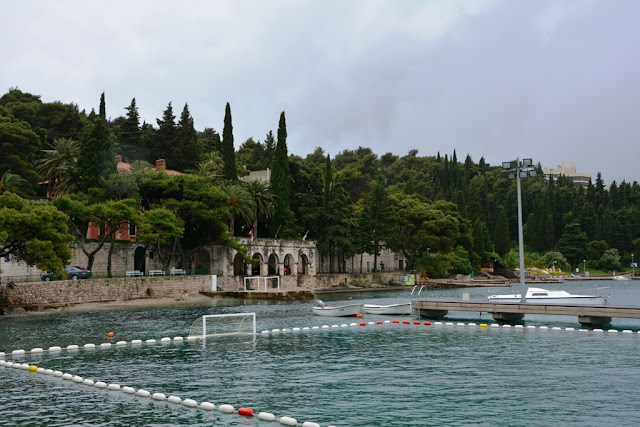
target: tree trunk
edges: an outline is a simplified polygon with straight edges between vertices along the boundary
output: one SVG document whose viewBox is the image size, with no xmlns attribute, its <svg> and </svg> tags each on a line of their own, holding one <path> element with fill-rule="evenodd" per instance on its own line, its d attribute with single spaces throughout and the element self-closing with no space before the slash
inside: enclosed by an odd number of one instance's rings
<svg viewBox="0 0 640 427">
<path fill-rule="evenodd" d="M 107 276 L 108 278 L 112 278 L 111 265 L 112 267 L 112 255 L 114 247 L 114 243 L 113 239 L 110 239 L 110 245 L 108 253 L 107 268 Z"/>
</svg>

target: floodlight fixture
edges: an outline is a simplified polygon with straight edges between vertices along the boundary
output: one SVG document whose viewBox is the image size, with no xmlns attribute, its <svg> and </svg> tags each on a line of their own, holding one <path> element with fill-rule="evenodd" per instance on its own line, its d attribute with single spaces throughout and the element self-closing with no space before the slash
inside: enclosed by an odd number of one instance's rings
<svg viewBox="0 0 640 427">
<path fill-rule="evenodd" d="M 523 159 L 522 164 L 523 167 L 531 167 L 533 163 L 531 158 L 526 158 L 528 159 Z"/>
<path fill-rule="evenodd" d="M 502 162 L 502 168 L 505 169 L 511 169 L 511 165 L 513 163 L 510 161 L 508 162 Z"/>
<path fill-rule="evenodd" d="M 528 172 L 528 176 L 531 177 L 536 177 L 537 175 L 537 170 L 533 169 Z"/>
<path fill-rule="evenodd" d="M 516 176 L 515 172 L 509 172 L 507 176 L 509 180 L 510 179 L 515 179 L 516 177 Z"/>
</svg>

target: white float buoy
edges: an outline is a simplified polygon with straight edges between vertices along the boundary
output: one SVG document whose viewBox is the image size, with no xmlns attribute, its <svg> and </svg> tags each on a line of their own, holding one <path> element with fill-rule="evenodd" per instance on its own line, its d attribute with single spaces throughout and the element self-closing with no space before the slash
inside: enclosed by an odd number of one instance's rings
<svg viewBox="0 0 640 427">
<path fill-rule="evenodd" d="M 565 327 L 565 331 L 574 331 L 575 329 L 571 327 L 567 327 L 566 329 Z"/>
<path fill-rule="evenodd" d="M 302 329 L 303 331 L 307 331 L 311 329 L 308 327 L 303 327 Z"/>
<path fill-rule="evenodd" d="M 111 343 L 101 343 L 100 346 L 102 348 L 109 348 L 111 347 Z"/>
<path fill-rule="evenodd" d="M 198 406 L 197 402 L 195 400 L 191 399 L 186 399 L 182 402 L 184 406 L 194 408 Z"/>
<path fill-rule="evenodd" d="M 136 345 L 138 345 L 142 343 L 142 341 L 138 339 L 134 340 L 133 341 L 132 339 L 131 344 Z"/>
<path fill-rule="evenodd" d="M 44 374 L 46 370 L 47 369 L 43 368 L 40 367 L 36 369 L 36 373 L 43 374 Z"/>
<path fill-rule="evenodd" d="M 258 414 L 258 418 L 262 420 L 269 421 L 274 421 L 275 419 L 275 415 L 271 413 L 265 412 L 261 412 Z"/>
<path fill-rule="evenodd" d="M 53 375 L 53 372 L 55 372 L 51 369 L 45 369 L 45 375 Z"/>
<path fill-rule="evenodd" d="M 277 329 L 272 329 L 273 334 L 274 333 L 276 333 L 280 332 L 280 329 L 279 329 L 275 328 Z"/>
<path fill-rule="evenodd" d="M 603 332 L 603 329 L 595 328 L 594 327 L 593 332 Z"/>
<path fill-rule="evenodd" d="M 69 345 L 65 348 L 69 351 L 79 350 L 77 349 L 79 349 L 78 345 Z"/>
<path fill-rule="evenodd" d="M 41 348 L 33 348 L 32 350 L 31 348 L 31 353 L 42 353 L 44 350 Z"/>
<path fill-rule="evenodd" d="M 358 324 L 354 322 L 352 323 L 350 323 L 349 326 L 353 327 L 354 326 L 358 326 Z"/>
<path fill-rule="evenodd" d="M 524 326 L 520 324 L 516 325 L 515 324 L 515 328 L 523 328 Z"/>
<path fill-rule="evenodd" d="M 96 382 L 90 379 L 85 379 L 83 382 L 84 385 L 90 386 L 94 386 L 95 383 Z"/>
<path fill-rule="evenodd" d="M 220 405 L 218 408 L 219 411 L 225 413 L 231 413 L 235 412 L 235 408 L 232 405 L 228 404 L 222 404 L 224 405 Z"/>
<path fill-rule="evenodd" d="M 445 326 L 453 326 L 453 323 L 451 322 L 447 322 L 446 321 Z"/>
<path fill-rule="evenodd" d="M 64 373 L 62 376 L 62 379 L 65 380 L 71 380 L 73 377 L 74 376 L 68 373 Z"/>
<path fill-rule="evenodd" d="M 101 381 L 98 381 L 94 383 L 94 387 L 101 389 L 105 389 L 107 387 L 106 383 Z"/>
<path fill-rule="evenodd" d="M 389 320 L 385 320 L 384 323 L 387 324 L 391 323 L 391 321 Z"/>
<path fill-rule="evenodd" d="M 494 327 L 500 327 L 500 325 L 495 323 L 493 323 L 489 326 Z"/>
<path fill-rule="evenodd" d="M 293 426 L 297 426 L 297 420 L 293 418 L 284 416 L 280 418 L 280 424 L 284 425 Z"/>
<path fill-rule="evenodd" d="M 107 389 L 111 391 L 119 391 L 121 390 L 121 386 L 118 384 L 110 383 L 109 385 L 108 383 Z"/>
<path fill-rule="evenodd" d="M 211 411 L 215 410 L 215 406 L 213 403 L 209 402 L 203 402 L 200 404 L 200 408 L 204 410 Z"/>
<path fill-rule="evenodd" d="M 181 403 L 182 399 L 181 398 L 177 396 L 172 395 L 167 398 L 168 402 L 173 403 Z"/>
<path fill-rule="evenodd" d="M 136 393 L 137 396 L 144 397 L 148 397 L 150 396 L 150 392 L 146 390 L 142 389 L 139 389 Z"/>
<path fill-rule="evenodd" d="M 175 341 L 183 341 L 184 339 L 184 338 L 180 336 L 177 336 L 172 339 Z"/>
<path fill-rule="evenodd" d="M 123 346 L 127 344 L 127 342 L 125 341 L 118 341 L 117 343 L 116 341 L 116 346 Z"/>
<path fill-rule="evenodd" d="M 5 364 L 5 366 L 10 368 L 11 367 L 13 366 L 13 362 L 9 361 L 8 360 Z"/>
<path fill-rule="evenodd" d="M 300 331 L 300 328 L 299 327 L 295 327 L 291 330 L 295 332 Z"/>
<path fill-rule="evenodd" d="M 339 328 L 339 325 L 332 325 L 331 328 Z"/>
<path fill-rule="evenodd" d="M 372 321 L 366 323 L 369 325 L 375 325 L 376 323 Z"/>
<path fill-rule="evenodd" d="M 623 333 L 632 333 L 632 331 L 627 329 L 626 329 L 621 332 Z"/>
<path fill-rule="evenodd" d="M 81 383 L 85 380 L 81 377 L 76 375 L 72 377 L 72 381 L 76 383 Z"/>
<path fill-rule="evenodd" d="M 265 330 L 264 330 L 260 333 L 265 334 L 267 334 L 271 331 Z"/>
<path fill-rule="evenodd" d="M 465 326 L 465 323 L 457 323 L 457 326 Z"/>
<path fill-rule="evenodd" d="M 318 326 L 314 326 L 311 328 L 315 330 L 316 329 L 320 329 L 320 327 Z"/>
<path fill-rule="evenodd" d="M 341 324 L 340 327 L 348 327 L 348 324 Z"/>
<path fill-rule="evenodd" d="M 608 333 L 618 333 L 618 330 L 612 329 L 607 330 Z"/>
<path fill-rule="evenodd" d="M 31 369 L 30 368 L 29 364 L 25 363 L 23 363 L 20 365 L 20 369 L 27 370 Z"/>
<path fill-rule="evenodd" d="M 509 324 L 503 324 L 502 327 L 505 328 L 510 328 L 513 326 Z"/>
<path fill-rule="evenodd" d="M 0 366 L 4 366 L 6 363 L 6 361 L 4 360 L 0 360 Z"/>
<path fill-rule="evenodd" d="M 57 352 L 61 351 L 61 347 L 59 346 L 53 346 L 49 347 L 48 351 L 51 352 Z"/>
<path fill-rule="evenodd" d="M 548 327 L 546 326 L 540 326 L 539 329 L 544 330 L 548 329 Z"/>
<path fill-rule="evenodd" d="M 435 322 L 434 325 L 442 325 L 442 322 Z"/>
<path fill-rule="evenodd" d="M 320 427 L 320 424 L 314 422 L 310 422 L 306 421 L 308 422 L 303 422 L 302 427 Z"/>
<path fill-rule="evenodd" d="M 327 325 L 322 325 L 322 329 L 326 329 L 330 327 Z"/>
<path fill-rule="evenodd" d="M 166 395 L 162 393 L 153 393 L 151 397 L 153 400 L 162 401 L 166 400 Z"/>
<path fill-rule="evenodd" d="M 150 344 L 155 344 L 157 341 L 154 339 L 149 339 L 145 341 L 147 342 L 145 343 Z"/>
<path fill-rule="evenodd" d="M 135 393 L 135 389 L 132 387 L 128 386 L 124 386 L 122 389 L 122 392 L 129 394 L 133 394 Z"/>
<path fill-rule="evenodd" d="M 528 329 L 536 329 L 536 327 L 532 325 L 528 325 L 527 328 Z"/>
<path fill-rule="evenodd" d="M 168 337 L 164 337 L 159 341 L 164 342 L 170 342 L 171 340 L 172 339 Z"/>
<path fill-rule="evenodd" d="M 590 330 L 586 329 L 579 329 L 579 331 L 587 332 Z"/>
<path fill-rule="evenodd" d="M 18 350 L 13 350 L 12 353 L 13 356 L 24 355 L 25 351 L 26 350 L 20 349 L 16 349 Z"/>
<path fill-rule="evenodd" d="M 194 336 L 188 336 L 187 339 L 189 341 L 194 341 L 198 339 L 198 337 Z"/>
<path fill-rule="evenodd" d="M 84 345 L 84 349 L 93 349 L 95 348 L 95 344 L 89 343 L 88 343 Z"/>
<path fill-rule="evenodd" d="M 468 323 L 468 326 L 477 326 L 477 324 L 475 323 L 470 322 L 472 323 Z"/>
</svg>

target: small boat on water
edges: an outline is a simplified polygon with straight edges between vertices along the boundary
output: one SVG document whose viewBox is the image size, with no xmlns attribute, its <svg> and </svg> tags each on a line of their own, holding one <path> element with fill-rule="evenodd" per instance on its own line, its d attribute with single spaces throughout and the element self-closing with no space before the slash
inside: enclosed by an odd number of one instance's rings
<svg viewBox="0 0 640 427">
<path fill-rule="evenodd" d="M 364 304 L 362 308 L 364 312 L 368 314 L 389 315 L 396 315 L 411 314 L 412 306 L 411 308 L 411 303 L 402 303 L 400 304 L 381 305 L 369 304 Z"/>
<path fill-rule="evenodd" d="M 624 276 L 618 275 L 612 277 L 612 280 L 621 281 L 626 281 L 631 279 L 629 278 Z"/>
<path fill-rule="evenodd" d="M 357 317 L 361 310 L 361 304 L 351 304 L 347 305 L 330 307 L 325 305 L 323 301 L 317 299 L 316 306 L 312 307 L 313 313 L 320 316 L 333 317 Z"/>
<path fill-rule="evenodd" d="M 580 305 L 605 305 L 607 302 L 607 296 L 603 295 L 579 295 L 560 290 L 548 290 L 540 288 L 528 288 L 526 298 L 526 303 L 549 304 Z M 509 303 L 517 303 L 521 302 L 521 294 L 513 294 L 509 295 L 492 295 L 488 297 L 489 302 L 500 303 L 504 302 Z M 601 291 L 609 288 L 600 288 Z"/>
</svg>

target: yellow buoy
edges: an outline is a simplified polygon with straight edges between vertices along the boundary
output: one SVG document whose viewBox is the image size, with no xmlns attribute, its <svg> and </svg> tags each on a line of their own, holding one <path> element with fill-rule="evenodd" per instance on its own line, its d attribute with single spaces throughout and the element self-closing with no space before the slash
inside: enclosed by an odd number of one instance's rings
<svg viewBox="0 0 640 427">
<path fill-rule="evenodd" d="M 483 323 L 478 326 L 482 327 L 488 327 L 488 325 L 484 323 Z"/>
<path fill-rule="evenodd" d="M 33 365 L 30 365 L 29 367 L 29 371 L 32 372 L 36 372 L 37 368 L 38 370 L 37 366 Z"/>
</svg>

